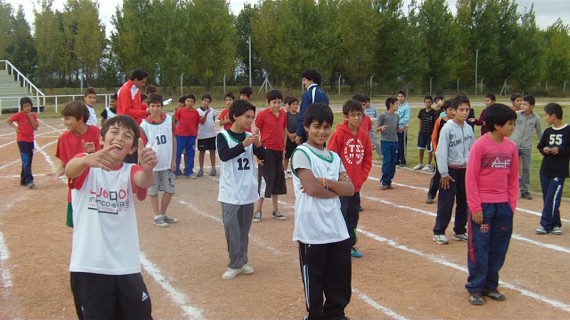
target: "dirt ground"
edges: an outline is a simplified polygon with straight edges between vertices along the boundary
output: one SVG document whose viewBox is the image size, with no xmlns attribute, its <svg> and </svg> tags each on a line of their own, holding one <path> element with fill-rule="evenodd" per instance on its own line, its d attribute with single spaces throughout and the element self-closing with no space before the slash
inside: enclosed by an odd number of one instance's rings
<svg viewBox="0 0 570 320">
<path fill-rule="evenodd" d="M 539 236 L 534 233 L 542 207 L 540 195 L 536 195 L 532 201 L 520 200 L 515 218 L 515 228 L 505 265 L 501 272 L 501 290 L 508 296 L 505 302 L 488 301 L 484 306 L 470 306 L 464 285 L 466 281 L 466 242 L 450 241 L 449 245 L 441 246 L 431 241 L 436 205 L 425 204 L 426 190 L 430 175 L 405 169 L 397 171 L 393 190 L 381 191 L 379 187 L 380 167 L 375 165 L 361 193 L 364 210 L 360 217 L 359 249 L 364 253 L 364 259 L 353 259 L 352 298 L 346 314 L 352 319 L 553 319 L 570 318 L 569 276 L 570 250 L 568 234 Z M 294 202 L 291 182 L 288 178 L 289 194 L 280 198 L 280 209 L 288 218 L 285 222 L 270 218 L 271 202 L 265 201 L 263 222 L 252 225 L 250 237 L 250 262 L 256 272 L 251 275 L 241 275 L 230 281 L 220 279 L 228 261 L 221 216 L 221 207 L 217 201 L 218 177 L 192 179 L 178 179 L 177 192 L 167 213 L 181 221 L 164 229 L 154 226 L 149 200 L 137 203 L 137 207 L 143 275 L 151 296 L 154 319 L 301 319 L 305 314 L 303 288 L 300 278 L 297 245 L 292 241 Z M 34 191 L 19 186 L 20 159 L 13 130 L 3 125 L 0 132 L 0 319 L 75 319 L 68 270 L 72 230 L 65 226 L 66 185 L 63 181 L 56 185 L 49 183 L 47 176 L 53 169 L 57 160 L 54 156 L 57 138 L 64 128 L 60 119 L 43 119 L 37 132 L 38 149 L 34 157 L 33 167 L 37 187 Z M 564 219 L 570 208 L 569 202 L 563 202 L 561 210 Z M 451 226 L 446 235 L 451 236 Z"/>
</svg>

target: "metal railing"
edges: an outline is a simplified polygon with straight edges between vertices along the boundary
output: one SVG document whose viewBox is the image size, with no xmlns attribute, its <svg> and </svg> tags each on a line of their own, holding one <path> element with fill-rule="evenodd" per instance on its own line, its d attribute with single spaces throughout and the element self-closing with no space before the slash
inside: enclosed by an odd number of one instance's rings
<svg viewBox="0 0 570 320">
<path fill-rule="evenodd" d="M 43 112 L 54 112 L 57 114 L 59 114 L 60 109 L 66 104 L 74 100 L 79 100 L 83 101 L 84 94 L 73 94 L 69 95 L 45 95 L 41 96 L 41 99 L 37 97 L 32 98 L 33 101 L 35 98 L 36 102 L 34 102 L 34 111 L 37 106 L 37 113 L 40 113 L 40 107 L 43 107 Z M 20 96 L 7 96 L 3 97 L 0 97 L 0 116 L 4 109 L 16 109 L 20 111 L 19 101 L 9 106 L 4 105 L 6 101 L 15 100 L 20 98 Z M 109 100 L 112 93 L 105 94 L 97 94 L 98 100 L 102 99 L 105 107 L 109 106 Z"/>
<path fill-rule="evenodd" d="M 36 100 L 36 105 L 39 106 L 43 102 L 45 106 L 45 94 L 30 81 L 26 76 L 7 60 L 0 60 L 0 64 L 4 63 L 3 64 L 3 70 L 7 70 L 8 74 L 14 77 L 14 81 L 18 81 L 22 87 L 24 87 L 30 94 L 31 98 Z M 19 111 L 19 103 L 18 99 L 22 96 L 5 96 L 0 98 L 0 116 L 2 113 L 2 111 L 5 107 L 2 102 L 14 100 L 16 101 L 16 105 Z M 42 99 L 41 103 L 40 101 L 41 97 Z"/>
</svg>

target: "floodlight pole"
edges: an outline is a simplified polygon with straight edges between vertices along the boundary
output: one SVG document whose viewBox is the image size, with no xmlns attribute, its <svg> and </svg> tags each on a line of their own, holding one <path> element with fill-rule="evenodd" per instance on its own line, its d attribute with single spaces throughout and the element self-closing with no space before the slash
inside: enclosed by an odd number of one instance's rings
<svg viewBox="0 0 570 320">
<path fill-rule="evenodd" d="M 478 71 L 478 49 L 476 49 L 476 53 L 475 70 L 475 96 L 477 93 L 477 87 Z"/>
</svg>

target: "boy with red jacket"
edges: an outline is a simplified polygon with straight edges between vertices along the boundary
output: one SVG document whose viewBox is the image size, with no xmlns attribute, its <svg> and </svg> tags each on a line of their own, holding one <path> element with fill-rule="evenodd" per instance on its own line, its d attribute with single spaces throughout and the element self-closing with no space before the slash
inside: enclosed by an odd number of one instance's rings
<svg viewBox="0 0 570 320">
<path fill-rule="evenodd" d="M 354 186 L 355 192 L 352 196 L 340 196 L 341 208 L 348 230 L 352 244 L 351 255 L 356 258 L 360 258 L 364 255 L 354 246 L 357 241 L 356 231 L 359 217 L 360 199 L 359 191 L 367 178 L 372 166 L 372 147 L 368 133 L 365 129 L 360 128 L 361 123 L 364 116 L 362 104 L 358 101 L 354 100 L 348 100 L 343 106 L 344 122 L 338 125 L 327 146 L 328 149 L 337 153 L 340 157 L 347 173 Z"/>
</svg>

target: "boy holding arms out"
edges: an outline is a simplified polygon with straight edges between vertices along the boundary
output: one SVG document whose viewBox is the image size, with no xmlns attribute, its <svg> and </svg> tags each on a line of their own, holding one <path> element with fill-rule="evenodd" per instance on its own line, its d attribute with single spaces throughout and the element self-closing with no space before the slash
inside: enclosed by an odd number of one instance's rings
<svg viewBox="0 0 570 320">
<path fill-rule="evenodd" d="M 540 118 L 532 111 L 535 104 L 535 98 L 532 96 L 525 96 L 523 99 L 521 111 L 517 111 L 516 126 L 512 135 L 511 139 L 515 144 L 517 146 L 520 158 L 520 164 L 522 171 L 520 186 L 520 195 L 522 199 L 532 200 L 532 197 L 529 192 L 530 180 L 532 138 L 533 132 L 536 132 L 537 137 L 537 141 L 540 141 L 542 133 Z"/>
<path fill-rule="evenodd" d="M 235 99 L 235 96 L 231 93 L 227 93 L 224 98 L 224 100 L 226 107 L 220 114 L 219 117 L 219 125 L 222 126 L 224 130 L 226 130 L 231 128 L 232 124 L 229 118 L 229 109 Z"/>
<path fill-rule="evenodd" d="M 386 105 L 387 111 L 379 116 L 377 125 L 376 132 L 381 132 L 381 137 L 380 142 L 383 159 L 382 162 L 382 176 L 380 180 L 381 188 L 383 190 L 392 189 L 391 183 L 395 175 L 396 167 L 398 159 L 398 138 L 397 134 L 399 118 L 397 112 L 398 108 L 397 99 L 392 97 L 386 99 Z"/>
<path fill-rule="evenodd" d="M 553 103 L 549 103 L 544 107 L 546 123 L 550 126 L 544 132 L 540 141 L 537 146 L 538 150 L 544 155 L 540 170 L 540 179 L 543 196 L 543 207 L 540 225 L 535 231 L 539 234 L 546 234 L 550 232 L 554 235 L 562 235 L 559 207 L 565 180 L 569 175 L 570 139 L 570 125 L 562 123 L 563 109 L 559 104 Z"/>
<path fill-rule="evenodd" d="M 328 149 L 337 153 L 340 157 L 348 175 L 353 183 L 355 192 L 352 196 L 340 196 L 341 209 L 350 237 L 352 247 L 351 252 L 352 257 L 359 258 L 364 256 L 355 246 L 357 239 L 356 232 L 359 218 L 360 200 L 360 190 L 367 178 L 372 166 L 372 146 L 367 132 L 359 127 L 364 116 L 362 103 L 355 100 L 348 100 L 343 106 L 344 122 L 338 125 L 336 130 L 332 135 L 327 147 Z"/>
<path fill-rule="evenodd" d="M 272 213 L 272 217 L 278 220 L 286 220 L 286 216 L 281 213 L 278 208 L 278 195 L 287 193 L 283 165 L 283 155 L 287 130 L 287 116 L 280 106 L 283 98 L 281 92 L 277 90 L 272 90 L 267 93 L 268 107 L 257 114 L 255 121 L 255 127 L 253 133 L 260 135 L 261 142 L 266 149 L 265 159 L 260 162 L 258 167 L 259 173 L 259 188 L 260 198 L 256 203 L 254 211 L 253 222 L 261 222 L 262 216 L 262 208 L 264 198 L 272 198 L 273 209 Z"/>
<path fill-rule="evenodd" d="M 197 110 L 200 116 L 200 121 L 197 134 L 199 155 L 199 164 L 200 168 L 196 176 L 198 177 L 202 177 L 204 173 L 203 169 L 204 165 L 205 152 L 208 150 L 210 155 L 211 167 L 210 176 L 215 176 L 216 174 L 215 164 L 216 154 L 215 155 L 216 148 L 215 143 L 216 139 L 215 120 L 217 113 L 213 108 L 210 108 L 211 98 L 209 94 L 202 95 L 202 102 L 201 107 Z"/>
<path fill-rule="evenodd" d="M 465 172 L 470 149 L 475 140 L 472 127 L 465 123 L 469 113 L 470 107 L 470 103 L 468 99 L 465 95 L 459 95 L 452 100 L 452 108 L 456 111 L 455 116 L 451 121 L 447 121 L 441 130 L 436 154 L 438 169 L 441 175 L 436 221 L 433 231 L 433 240 L 438 244 L 444 245 L 448 243 L 445 231 L 451 219 L 454 202 L 457 201 L 456 210 L 454 232 L 452 239 L 458 241 L 468 241 L 468 235 L 466 230 L 467 216 L 467 203 L 465 185 Z"/>
<path fill-rule="evenodd" d="M 184 153 L 185 164 L 184 173 L 187 178 L 194 178 L 193 170 L 195 155 L 195 148 L 196 138 L 198 134 L 198 129 L 200 121 L 200 114 L 194 109 L 195 99 L 194 95 L 191 94 L 185 97 L 184 106 L 177 108 L 174 118 L 176 129 L 176 164 L 174 174 L 177 176 L 183 175 L 180 169 L 182 154 Z"/>
<path fill-rule="evenodd" d="M 432 154 L 431 137 L 433 132 L 435 119 L 436 119 L 436 111 L 432 109 L 433 99 L 431 96 L 426 96 L 424 99 L 425 108 L 420 110 L 418 116 L 419 122 L 419 126 L 420 130 L 418 136 L 419 161 L 421 162 L 412 169 L 414 170 L 433 171 L 433 167 L 431 166 L 432 158 L 433 152 Z M 424 152 L 427 148 L 428 154 L 428 159 L 427 164 L 423 167 Z"/>
<path fill-rule="evenodd" d="M 108 120 L 102 130 L 105 148 L 94 153 L 78 155 L 67 164 L 65 172 L 70 179 L 70 187 L 73 191 L 74 225 L 70 268 L 70 280 L 77 314 L 80 319 L 109 319 L 114 318 L 151 319 L 151 301 L 141 274 L 140 261 L 140 251 L 134 202 L 134 195 L 141 201 L 146 197 L 146 189 L 153 184 L 153 169 L 157 162 L 157 155 L 152 149 L 144 147 L 143 141 L 139 137 L 139 127 L 131 117 L 122 115 Z M 125 156 L 138 151 L 141 165 L 123 163 Z"/>
<path fill-rule="evenodd" d="M 105 121 L 108 119 L 115 117 L 117 115 L 117 111 L 116 107 L 117 103 L 117 94 L 115 93 L 109 97 L 109 107 L 106 107 L 101 113 L 101 126 L 103 126 Z"/>
<path fill-rule="evenodd" d="M 297 146 L 295 141 L 299 115 L 298 111 L 299 105 L 299 100 L 295 97 L 285 97 L 284 101 L 286 106 L 287 112 L 287 131 L 286 133 L 287 137 L 285 147 L 285 154 L 283 164 L 287 177 L 291 177 L 291 171 L 289 167 L 289 161 L 293 151 Z"/>
<path fill-rule="evenodd" d="M 97 117 L 94 107 L 95 103 L 96 105 L 97 98 L 95 89 L 92 87 L 90 87 L 86 89 L 84 96 L 84 101 L 89 111 L 89 118 L 86 122 L 87 125 L 92 125 L 96 126 L 98 124 Z"/>
<path fill-rule="evenodd" d="M 304 128 L 307 133 L 307 142 L 297 147 L 291 159 L 291 164 L 295 194 L 295 222 L 293 240 L 299 242 L 299 257 L 308 315 L 307 319 L 345 319 L 345 309 L 351 299 L 351 257 L 350 253 L 351 243 L 340 207 L 339 196 L 353 196 L 354 188 L 339 156 L 335 153 L 326 149 L 324 145 L 330 134 L 334 116 L 329 106 L 315 102 L 308 107 L 304 116 Z"/>
<path fill-rule="evenodd" d="M 20 107 L 21 111 L 9 117 L 7 120 L 8 125 L 14 128 L 17 133 L 17 142 L 22 162 L 22 166 L 20 178 L 20 186 L 26 186 L 30 189 L 35 188 L 34 179 L 32 172 L 32 165 L 34 145 L 34 132 L 38 127 L 37 115 L 32 110 L 33 103 L 29 97 L 24 97 L 20 99 Z M 14 124 L 15 121 L 18 125 Z"/>
<path fill-rule="evenodd" d="M 228 114 L 233 126 L 227 130 L 222 130 L 217 137 L 217 148 L 220 159 L 220 179 L 218 199 L 222 206 L 223 221 L 228 249 L 229 261 L 227 271 L 221 276 L 225 280 L 229 280 L 241 273 L 251 274 L 255 271 L 248 263 L 248 237 L 252 221 L 254 204 L 259 198 L 257 177 L 254 162 L 254 155 L 259 159 L 264 159 L 265 149 L 262 145 L 258 136 L 245 131 L 253 123 L 255 107 L 245 100 L 237 100 L 232 103 Z"/>
<path fill-rule="evenodd" d="M 175 129 L 172 117 L 163 113 L 163 97 L 157 94 L 153 93 L 148 96 L 148 109 L 150 114 L 147 118 L 143 120 L 140 126 L 144 133 L 147 141 L 147 148 L 151 148 L 157 154 L 157 164 L 153 169 L 154 181 L 148 192 L 154 213 L 154 224 L 161 227 L 165 227 L 170 224 L 178 222 L 177 218 L 172 218 L 166 215 L 167 208 L 175 192 L 175 177 L 173 173 L 176 167 L 176 156 L 174 152 L 176 149 L 176 142 L 174 134 Z M 164 192 L 159 206 L 158 195 L 159 191 Z"/>
<path fill-rule="evenodd" d="M 466 171 L 466 186 L 469 209 L 468 276 L 466 288 L 470 294 L 469 301 L 472 305 L 484 305 L 483 295 L 497 301 L 504 301 L 506 297 L 497 290 L 499 283 L 499 272 L 504 262 L 512 233 L 513 225 L 513 218 L 518 198 L 518 154 L 516 146 L 508 138 L 513 132 L 517 115 L 507 106 L 500 103 L 489 108 L 486 113 L 486 122 L 489 132 L 474 143 L 471 149 Z"/>
</svg>

